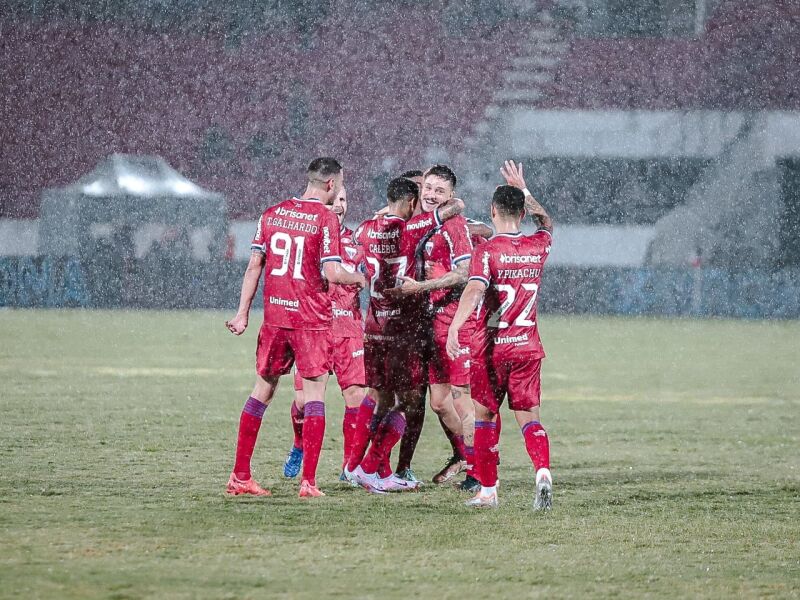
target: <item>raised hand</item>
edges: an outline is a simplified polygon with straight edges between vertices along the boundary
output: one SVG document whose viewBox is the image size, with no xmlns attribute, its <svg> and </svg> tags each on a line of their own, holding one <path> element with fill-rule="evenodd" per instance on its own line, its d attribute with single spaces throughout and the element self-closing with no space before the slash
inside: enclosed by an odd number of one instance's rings
<svg viewBox="0 0 800 600">
<path fill-rule="evenodd" d="M 520 189 L 526 189 L 527 187 L 525 183 L 522 163 L 517 165 L 513 160 L 506 160 L 500 170 L 501 174 L 504 178 L 508 185 L 516 187 Z"/>
</svg>

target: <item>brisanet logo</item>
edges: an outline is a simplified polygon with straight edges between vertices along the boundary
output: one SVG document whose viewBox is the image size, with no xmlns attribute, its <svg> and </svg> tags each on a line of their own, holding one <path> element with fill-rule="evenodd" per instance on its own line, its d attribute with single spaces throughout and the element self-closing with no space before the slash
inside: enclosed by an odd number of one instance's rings
<svg viewBox="0 0 800 600">
<path fill-rule="evenodd" d="M 542 255 L 511 255 L 501 254 L 500 259 L 501 264 L 519 264 L 542 263 Z"/>
</svg>

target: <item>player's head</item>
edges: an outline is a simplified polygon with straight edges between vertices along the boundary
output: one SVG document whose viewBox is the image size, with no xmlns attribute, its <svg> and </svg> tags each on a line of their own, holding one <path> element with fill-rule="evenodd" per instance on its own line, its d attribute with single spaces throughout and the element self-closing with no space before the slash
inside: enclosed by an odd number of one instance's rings
<svg viewBox="0 0 800 600">
<path fill-rule="evenodd" d="M 336 215 L 339 221 L 340 225 L 343 224 L 348 209 L 346 188 L 342 187 L 337 195 L 336 195 L 330 208 L 332 212 Z"/>
<path fill-rule="evenodd" d="M 419 198 L 419 189 L 417 185 L 409 179 L 402 177 L 391 179 L 387 187 L 387 203 L 392 214 L 399 216 L 406 220 L 410 218 L 413 214 L 414 209 Z"/>
<path fill-rule="evenodd" d="M 444 204 L 453 198 L 454 191 L 456 187 L 457 181 L 455 174 L 448 166 L 437 164 L 430 168 L 424 173 L 421 194 L 421 207 L 424 212 L 431 212 L 439 206 Z"/>
<path fill-rule="evenodd" d="M 321 201 L 325 204 L 331 204 L 343 185 L 343 170 L 341 165 L 336 159 L 329 157 L 321 157 L 313 160 L 309 165 L 307 170 L 308 186 L 313 189 Z"/>
<path fill-rule="evenodd" d="M 492 198 L 491 209 L 492 220 L 497 227 L 497 222 L 506 222 L 510 221 L 519 223 L 525 215 L 525 196 L 521 189 L 507 185 L 497 186 Z"/>
<path fill-rule="evenodd" d="M 414 169 L 403 172 L 400 176 L 411 180 L 415 182 L 419 186 L 421 191 L 423 180 L 423 171 Z"/>
</svg>

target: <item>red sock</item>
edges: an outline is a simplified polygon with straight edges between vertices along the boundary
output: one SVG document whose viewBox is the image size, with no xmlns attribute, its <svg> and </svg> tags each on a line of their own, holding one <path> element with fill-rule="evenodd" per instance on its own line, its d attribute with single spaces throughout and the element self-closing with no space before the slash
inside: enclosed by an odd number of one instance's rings
<svg viewBox="0 0 800 600">
<path fill-rule="evenodd" d="M 496 428 L 494 423 L 490 421 L 475 421 L 475 427 L 474 446 L 477 476 L 479 480 L 484 487 L 491 487 L 497 484 L 497 449 L 495 444 L 496 434 Z"/>
<path fill-rule="evenodd" d="M 312 486 L 316 485 L 315 476 L 324 436 L 325 426 L 325 406 L 323 402 L 319 401 L 306 402 L 304 413 L 305 415 L 303 430 L 303 472 L 302 476 L 303 480 L 307 480 Z"/>
<path fill-rule="evenodd" d="M 406 422 L 403 413 L 396 410 L 390 410 L 381 422 L 376 433 L 371 446 L 366 456 L 361 462 L 361 466 L 365 473 L 369 474 L 377 472 L 382 460 L 386 457 L 390 455 L 392 449 L 401 438 L 404 431 Z"/>
<path fill-rule="evenodd" d="M 496 425 L 495 444 L 494 444 L 499 450 L 500 439 L 502 427 L 502 420 L 499 411 L 496 415 L 495 424 Z M 500 465 L 500 456 L 498 450 L 497 457 L 497 464 Z"/>
<path fill-rule="evenodd" d="M 528 423 L 522 428 L 522 432 L 525 443 L 526 449 L 536 470 L 543 468 L 549 469 L 550 465 L 549 448 L 549 440 L 546 432 L 542 425 L 537 421 L 533 421 Z"/>
<path fill-rule="evenodd" d="M 294 433 L 294 438 L 293 445 L 297 448 L 303 448 L 303 432 L 304 414 L 303 410 L 298 407 L 294 400 L 291 405 L 291 416 L 292 426 Z"/>
<path fill-rule="evenodd" d="M 390 457 L 390 453 L 388 453 L 381 458 L 381 462 L 378 468 L 378 474 L 380 478 L 385 478 L 391 475 L 392 473 Z"/>
<path fill-rule="evenodd" d="M 370 425 L 376 404 L 369 396 L 366 396 L 361 403 L 358 410 L 352 444 L 347 466 L 348 471 L 353 471 L 360 463 L 364 456 L 371 437 Z"/>
<path fill-rule="evenodd" d="M 345 407 L 344 416 L 342 424 L 343 442 L 343 458 L 342 467 L 343 469 L 346 465 L 352 449 L 356 429 L 359 407 Z"/>
<path fill-rule="evenodd" d="M 265 409 L 267 405 L 252 397 L 249 397 L 241 413 L 239 427 L 234 469 L 233 470 L 236 477 L 241 480 L 249 480 L 251 476 L 250 463 Z"/>
</svg>

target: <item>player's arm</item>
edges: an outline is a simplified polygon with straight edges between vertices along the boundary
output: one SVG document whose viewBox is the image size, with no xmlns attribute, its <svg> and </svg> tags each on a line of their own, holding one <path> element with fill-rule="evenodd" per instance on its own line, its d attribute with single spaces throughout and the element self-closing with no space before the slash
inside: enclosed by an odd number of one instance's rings
<svg viewBox="0 0 800 600">
<path fill-rule="evenodd" d="M 544 208 L 532 195 L 528 189 L 525 183 L 522 164 L 517 165 L 513 160 L 507 160 L 501 168 L 501 173 L 506 180 L 507 184 L 521 189 L 525 194 L 525 207 L 526 213 L 532 216 L 538 223 L 540 229 L 544 229 L 552 233 L 553 227 L 553 221 Z"/>
<path fill-rule="evenodd" d="M 435 217 L 438 223 L 440 224 L 464 212 L 465 206 L 464 201 L 455 197 L 447 206 L 438 208 L 435 211 Z"/>
<path fill-rule="evenodd" d="M 449 356 L 453 359 L 457 358 L 460 346 L 458 340 L 459 331 L 471 314 L 475 312 L 488 286 L 483 279 L 471 278 L 467 284 L 460 298 L 458 307 L 453 320 L 448 330 L 448 335 L 446 347 Z"/>
<path fill-rule="evenodd" d="M 468 230 L 470 235 L 488 239 L 494 235 L 494 230 L 488 225 L 482 222 L 470 220 L 468 220 Z"/>
<path fill-rule="evenodd" d="M 429 279 L 421 282 L 409 277 L 400 277 L 399 279 L 403 282 L 401 286 L 384 290 L 383 293 L 392 297 L 397 297 L 417 294 L 439 289 L 448 289 L 462 285 L 467 282 L 469 275 L 469 260 L 464 260 L 457 265 L 454 269 L 439 278 Z"/>
<path fill-rule="evenodd" d="M 327 280 L 331 283 L 343 285 L 354 285 L 361 289 L 365 288 L 366 282 L 364 275 L 358 271 L 351 273 L 344 269 L 339 261 L 327 261 L 323 263 L 323 273 Z"/>
<path fill-rule="evenodd" d="M 263 252 L 259 250 L 253 250 L 244 275 L 240 296 L 239 306 L 235 317 L 225 323 L 227 328 L 236 335 L 241 335 L 246 329 L 248 324 L 249 314 L 253 299 L 256 293 L 265 262 L 265 256 Z"/>
</svg>

